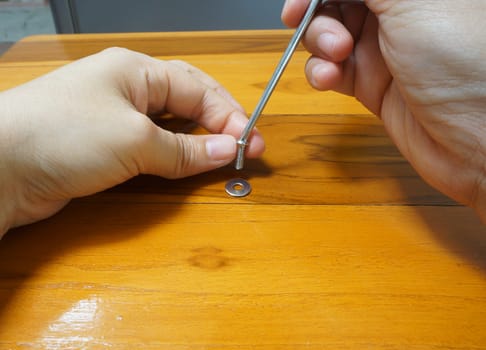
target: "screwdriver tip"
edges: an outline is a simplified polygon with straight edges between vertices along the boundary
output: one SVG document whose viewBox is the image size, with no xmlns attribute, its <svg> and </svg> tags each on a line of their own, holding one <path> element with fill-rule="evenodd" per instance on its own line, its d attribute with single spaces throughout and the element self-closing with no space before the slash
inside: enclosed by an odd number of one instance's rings
<svg viewBox="0 0 486 350">
<path fill-rule="evenodd" d="M 244 163 L 244 156 L 246 144 L 246 142 L 239 140 L 237 143 L 237 155 L 235 165 L 236 170 L 240 170 L 243 169 Z"/>
</svg>

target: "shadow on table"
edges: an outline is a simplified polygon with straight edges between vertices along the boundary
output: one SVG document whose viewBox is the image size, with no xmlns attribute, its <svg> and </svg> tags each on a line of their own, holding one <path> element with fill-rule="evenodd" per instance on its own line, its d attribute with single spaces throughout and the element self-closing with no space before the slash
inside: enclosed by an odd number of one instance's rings
<svg viewBox="0 0 486 350">
<path fill-rule="evenodd" d="M 332 135 L 332 146 L 320 143 L 320 149 L 314 148 L 314 158 L 317 153 L 323 162 L 331 160 L 341 173 L 342 178 L 348 181 L 361 181 L 365 182 L 370 178 L 393 179 L 399 189 L 401 198 L 395 203 L 374 203 L 378 205 L 402 205 L 414 208 L 417 214 L 421 218 L 431 234 L 439 243 L 468 263 L 480 269 L 486 277 L 486 226 L 481 223 L 478 217 L 472 209 L 460 205 L 433 188 L 423 181 L 408 162 L 403 157 L 387 135 L 378 119 L 367 122 L 359 121 L 360 117 L 350 117 L 351 122 L 343 122 L 339 130 Z"/>
<path fill-rule="evenodd" d="M 175 181 L 149 176 L 141 176 L 101 194 L 83 199 L 75 200 L 57 216 L 37 224 L 14 230 L 0 242 L 0 317 L 19 288 L 29 282 L 41 267 L 74 250 L 89 246 L 109 245 L 118 241 L 131 239 L 136 235 L 141 235 L 155 225 L 161 226 L 178 212 L 195 191 L 223 183 L 236 174 L 230 166 L 210 173 Z M 476 266 L 486 275 L 486 229 L 471 210 L 460 207 L 421 181 L 387 138 L 383 130 L 374 127 L 363 138 L 363 125 L 358 124 L 352 127 L 343 124 L 343 132 L 333 132 L 329 145 L 325 144 L 328 136 L 313 138 L 299 138 L 296 142 L 307 142 L 306 147 L 311 150 L 306 161 L 318 161 L 326 166 L 330 163 L 341 172 L 340 177 L 344 181 L 366 181 L 374 177 L 394 180 L 403 194 L 401 203 L 384 203 L 412 206 L 439 243 L 456 254 L 465 261 Z M 255 160 L 250 163 L 244 177 L 267 177 L 273 174 L 263 161 Z M 135 192 L 138 196 L 124 196 Z"/>
<path fill-rule="evenodd" d="M 71 252 L 91 246 L 108 246 L 119 241 L 128 240 L 143 234 L 155 226 L 162 227 L 188 203 L 187 199 L 196 191 L 213 186 L 221 187 L 235 172 L 232 165 L 211 172 L 179 180 L 169 180 L 154 176 L 141 175 L 104 192 L 88 197 L 73 200 L 66 207 L 53 217 L 37 223 L 12 230 L 0 240 L 0 321 L 4 311 L 18 290 L 24 285 L 46 264 L 53 263 L 61 257 Z M 271 171 L 262 160 L 250 160 L 248 170 L 238 173 L 246 178 L 269 176 Z M 195 127 L 194 123 L 174 118 L 168 118 L 159 123 L 166 129 L 176 132 L 191 132 Z M 224 191 L 219 191 L 214 197 L 225 196 Z M 206 197 L 212 197 L 210 192 Z"/>
<path fill-rule="evenodd" d="M 186 205 L 185 201 L 192 193 L 200 188 L 209 187 L 214 184 L 225 183 L 233 170 L 228 167 L 213 172 L 179 180 L 167 180 L 153 176 L 140 176 L 105 192 L 89 197 L 74 200 L 53 217 L 38 223 L 11 230 L 0 242 L 0 321 L 4 311 L 18 290 L 22 288 L 44 265 L 55 264 L 58 259 L 75 251 L 91 246 L 109 246 L 119 241 L 129 240 L 150 230 L 155 226 L 163 232 L 165 225 Z"/>
<path fill-rule="evenodd" d="M 448 249 L 473 266 L 478 267 L 486 277 L 486 226 L 480 222 L 479 218 L 472 209 L 464 207 L 457 208 L 453 211 L 451 207 L 444 207 L 443 211 L 433 210 L 426 207 L 416 209 L 418 214 L 429 228 L 434 238 Z"/>
</svg>

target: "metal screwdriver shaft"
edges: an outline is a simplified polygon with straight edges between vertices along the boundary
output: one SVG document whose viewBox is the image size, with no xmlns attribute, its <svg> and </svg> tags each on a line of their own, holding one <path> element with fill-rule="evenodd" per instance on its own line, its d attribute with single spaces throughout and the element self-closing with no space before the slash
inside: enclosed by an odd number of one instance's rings
<svg viewBox="0 0 486 350">
<path fill-rule="evenodd" d="M 237 143 L 237 155 L 235 167 L 237 170 L 241 170 L 244 165 L 244 159 L 245 149 L 248 143 L 248 139 L 256 123 L 281 77 L 295 50 L 303 36 L 320 4 L 326 1 L 318 0 L 312 0 L 300 24 L 291 39 L 289 44 L 277 66 L 268 84 L 265 89 L 263 94 L 241 136 Z"/>
</svg>

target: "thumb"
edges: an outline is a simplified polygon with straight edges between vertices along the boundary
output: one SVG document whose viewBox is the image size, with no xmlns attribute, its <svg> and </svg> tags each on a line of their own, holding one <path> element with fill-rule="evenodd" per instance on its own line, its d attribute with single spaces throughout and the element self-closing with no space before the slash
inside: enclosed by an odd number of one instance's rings
<svg viewBox="0 0 486 350">
<path fill-rule="evenodd" d="M 158 132 L 156 137 L 151 138 L 149 147 L 147 147 L 148 151 L 144 150 L 142 172 L 148 174 L 156 175 L 172 179 L 186 177 L 218 168 L 227 165 L 235 158 L 236 152 L 236 140 L 233 136 L 224 134 L 212 135 L 198 135 L 176 134 L 158 127 Z"/>
</svg>

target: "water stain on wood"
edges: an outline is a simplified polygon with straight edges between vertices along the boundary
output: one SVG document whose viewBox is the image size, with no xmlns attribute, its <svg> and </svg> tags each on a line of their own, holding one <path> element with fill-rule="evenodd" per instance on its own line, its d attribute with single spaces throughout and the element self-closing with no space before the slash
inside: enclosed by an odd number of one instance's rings
<svg viewBox="0 0 486 350">
<path fill-rule="evenodd" d="M 192 266 L 208 270 L 217 270 L 225 267 L 229 265 L 231 259 L 224 256 L 222 250 L 218 248 L 212 247 L 203 247 L 201 248 L 193 249 L 192 252 L 194 255 L 188 259 L 189 262 Z"/>
</svg>

